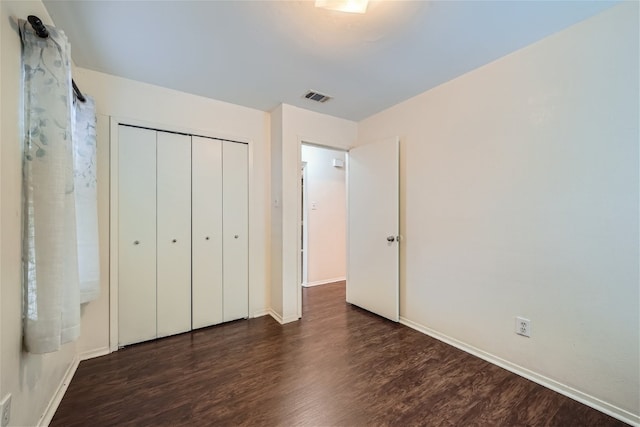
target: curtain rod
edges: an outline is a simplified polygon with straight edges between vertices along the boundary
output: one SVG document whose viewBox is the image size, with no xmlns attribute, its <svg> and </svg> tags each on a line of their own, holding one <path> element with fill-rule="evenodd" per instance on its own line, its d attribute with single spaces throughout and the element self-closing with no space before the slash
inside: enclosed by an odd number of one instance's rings
<svg viewBox="0 0 640 427">
<path fill-rule="evenodd" d="M 36 33 L 37 36 L 45 39 L 49 37 L 48 31 L 42 21 L 37 16 L 33 15 L 28 15 L 28 21 Z M 72 78 L 72 85 L 74 93 L 79 101 L 86 102 L 86 99 Z"/>
</svg>

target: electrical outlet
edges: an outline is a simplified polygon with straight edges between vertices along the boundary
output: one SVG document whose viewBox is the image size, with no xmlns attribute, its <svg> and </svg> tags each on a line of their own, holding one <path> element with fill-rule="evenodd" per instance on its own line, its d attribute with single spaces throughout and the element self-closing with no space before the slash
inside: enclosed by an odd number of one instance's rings
<svg viewBox="0 0 640 427">
<path fill-rule="evenodd" d="M 11 394 L 7 394 L 4 398 L 0 404 L 0 427 L 8 427 L 10 419 L 11 401 Z"/>
<path fill-rule="evenodd" d="M 521 317 L 516 317 L 515 328 L 515 332 L 520 335 L 527 337 L 531 337 L 531 321 L 528 319 Z"/>
</svg>

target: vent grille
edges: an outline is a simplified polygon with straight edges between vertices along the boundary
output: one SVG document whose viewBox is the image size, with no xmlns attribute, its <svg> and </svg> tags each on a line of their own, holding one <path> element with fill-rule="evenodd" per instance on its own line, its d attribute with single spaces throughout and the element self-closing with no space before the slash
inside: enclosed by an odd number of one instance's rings
<svg viewBox="0 0 640 427">
<path fill-rule="evenodd" d="M 322 103 L 329 101 L 332 97 L 315 91 L 309 90 L 304 96 L 304 98 L 314 101 Z"/>
</svg>

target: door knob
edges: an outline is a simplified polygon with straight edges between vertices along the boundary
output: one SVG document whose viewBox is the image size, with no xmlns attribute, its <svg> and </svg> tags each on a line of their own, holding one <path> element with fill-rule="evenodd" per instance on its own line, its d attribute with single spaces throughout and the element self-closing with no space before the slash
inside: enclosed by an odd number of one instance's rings
<svg viewBox="0 0 640 427">
<path fill-rule="evenodd" d="M 136 239 L 133 243 L 135 244 L 133 245 L 139 245 L 140 242 L 137 240 Z"/>
<path fill-rule="evenodd" d="M 210 239 L 208 235 L 207 237 L 206 235 L 205 240 L 209 240 Z"/>
<path fill-rule="evenodd" d="M 239 235 L 234 235 L 234 238 L 237 239 L 239 238 Z"/>
<path fill-rule="evenodd" d="M 388 243 L 389 241 L 390 243 L 395 241 L 395 236 L 388 236 L 387 239 Z"/>
<path fill-rule="evenodd" d="M 172 243 L 176 243 L 177 241 L 177 239 L 173 239 L 172 242 Z"/>
</svg>

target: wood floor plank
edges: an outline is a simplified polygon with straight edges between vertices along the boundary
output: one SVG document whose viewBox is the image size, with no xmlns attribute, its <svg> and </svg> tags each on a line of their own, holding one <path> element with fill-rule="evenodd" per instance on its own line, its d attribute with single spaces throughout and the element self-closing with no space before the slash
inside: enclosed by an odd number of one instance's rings
<svg viewBox="0 0 640 427">
<path fill-rule="evenodd" d="M 340 283 L 303 289 L 304 316 L 301 321 L 281 326 L 269 317 L 234 322 L 128 347 L 110 355 L 82 362 L 51 424 L 57 426 L 359 426 L 381 425 L 396 426 L 506 426 L 510 425 L 595 426 L 619 426 L 623 423 L 525 379 L 418 332 L 345 303 L 345 285 Z"/>
</svg>

